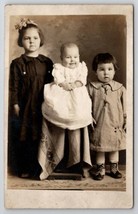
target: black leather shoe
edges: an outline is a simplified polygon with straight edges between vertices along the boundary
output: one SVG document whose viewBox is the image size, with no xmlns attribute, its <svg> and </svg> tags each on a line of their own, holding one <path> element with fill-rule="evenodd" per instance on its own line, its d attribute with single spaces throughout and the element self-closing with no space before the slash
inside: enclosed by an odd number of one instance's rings
<svg viewBox="0 0 138 214">
<path fill-rule="evenodd" d="M 96 180 L 102 180 L 104 177 L 105 176 L 100 173 L 99 173 L 95 175 L 93 175 L 93 179 Z"/>
<path fill-rule="evenodd" d="M 110 175 L 110 176 L 116 179 L 118 179 L 122 178 L 122 174 L 118 171 L 117 170 L 114 174 L 111 170 Z"/>
</svg>

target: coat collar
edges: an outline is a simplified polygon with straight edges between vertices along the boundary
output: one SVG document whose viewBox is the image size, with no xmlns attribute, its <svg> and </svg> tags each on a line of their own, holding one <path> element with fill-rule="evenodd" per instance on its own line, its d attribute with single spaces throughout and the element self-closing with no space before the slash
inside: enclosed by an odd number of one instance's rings
<svg viewBox="0 0 138 214">
<path fill-rule="evenodd" d="M 42 55 L 41 54 L 36 57 L 31 57 L 27 56 L 24 54 L 22 54 L 22 57 L 25 62 L 30 62 L 34 60 L 35 59 L 37 59 L 42 62 L 46 61 L 46 57 Z"/>
<path fill-rule="evenodd" d="M 113 80 L 108 83 L 103 83 L 98 81 L 89 83 L 92 85 L 93 85 L 94 88 L 99 89 L 105 85 L 109 85 L 110 86 L 112 91 L 115 91 L 122 87 L 122 84 Z"/>
</svg>

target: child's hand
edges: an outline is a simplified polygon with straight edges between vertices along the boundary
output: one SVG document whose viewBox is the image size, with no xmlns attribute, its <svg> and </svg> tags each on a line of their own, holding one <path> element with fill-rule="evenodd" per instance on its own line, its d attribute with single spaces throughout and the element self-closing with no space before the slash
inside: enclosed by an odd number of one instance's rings
<svg viewBox="0 0 138 214">
<path fill-rule="evenodd" d="M 14 112 L 16 116 L 20 116 L 19 115 L 20 108 L 18 104 L 14 104 Z"/>
<path fill-rule="evenodd" d="M 70 83 L 64 82 L 59 84 L 59 86 L 63 88 L 64 90 L 69 91 L 73 90 L 74 89 L 82 86 L 83 85 L 81 81 L 77 81 L 75 82 Z"/>
<path fill-rule="evenodd" d="M 92 117 L 92 121 L 91 126 L 93 130 L 94 130 L 96 123 L 95 119 Z"/>
<path fill-rule="evenodd" d="M 67 91 L 71 91 L 72 89 L 72 88 L 71 84 L 64 82 L 65 83 L 60 83 L 59 86 L 63 88 L 63 89 Z"/>
<path fill-rule="evenodd" d="M 83 83 L 81 81 L 77 80 L 76 82 L 75 80 L 75 85 L 78 89 L 78 87 L 82 87 L 83 85 Z"/>
<path fill-rule="evenodd" d="M 76 88 L 82 87 L 83 85 L 81 81 L 77 81 L 70 83 L 71 89 L 72 90 L 74 90 Z"/>
</svg>

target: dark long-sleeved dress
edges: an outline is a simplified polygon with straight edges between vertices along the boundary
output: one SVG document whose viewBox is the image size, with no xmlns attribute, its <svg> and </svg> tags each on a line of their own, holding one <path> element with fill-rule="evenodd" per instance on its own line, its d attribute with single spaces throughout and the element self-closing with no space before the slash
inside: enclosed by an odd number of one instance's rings
<svg viewBox="0 0 138 214">
<path fill-rule="evenodd" d="M 49 83 L 53 80 L 51 73 L 53 66 L 52 61 L 47 57 L 43 55 L 39 55 L 38 57 L 29 57 L 24 54 L 19 57 L 13 60 L 10 67 L 9 92 L 9 99 L 10 109 L 13 109 L 14 104 L 18 104 L 20 108 L 19 116 L 16 121 L 18 124 L 15 128 L 19 127 L 17 133 L 19 142 L 23 144 L 27 151 L 29 157 L 32 155 L 28 151 L 33 151 L 34 142 L 39 142 L 40 140 L 42 120 L 41 107 L 43 100 L 43 92 L 44 84 Z M 9 134 L 12 135 L 12 133 Z M 36 151 L 35 154 L 36 156 Z"/>
</svg>

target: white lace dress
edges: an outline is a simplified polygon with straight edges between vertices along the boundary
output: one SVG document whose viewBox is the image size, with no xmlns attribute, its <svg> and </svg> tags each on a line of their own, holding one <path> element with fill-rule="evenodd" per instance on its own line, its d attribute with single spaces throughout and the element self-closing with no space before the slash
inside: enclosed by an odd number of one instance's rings
<svg viewBox="0 0 138 214">
<path fill-rule="evenodd" d="M 86 86 L 87 77 L 88 71 L 85 63 L 83 61 L 81 64 L 80 62 L 78 67 L 74 69 L 70 69 L 65 67 L 58 63 L 54 65 L 54 68 L 52 73 L 54 77 L 54 82 L 49 84 L 44 85 L 44 101 L 42 105 L 42 113 L 45 119 L 58 126 L 59 127 L 66 129 L 66 128 L 71 130 L 78 129 L 84 127 L 85 127 L 90 124 L 92 120 L 91 111 L 91 101 L 88 94 Z M 66 81 L 68 83 L 72 83 L 76 81 L 81 81 L 83 85 L 70 91 L 67 91 L 60 87 L 59 84 Z"/>
</svg>

